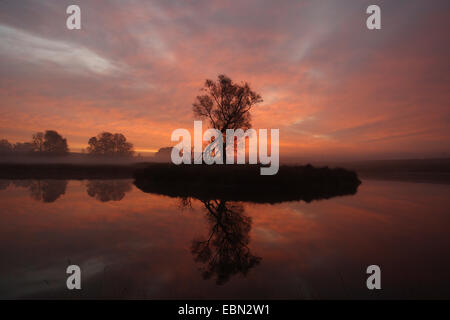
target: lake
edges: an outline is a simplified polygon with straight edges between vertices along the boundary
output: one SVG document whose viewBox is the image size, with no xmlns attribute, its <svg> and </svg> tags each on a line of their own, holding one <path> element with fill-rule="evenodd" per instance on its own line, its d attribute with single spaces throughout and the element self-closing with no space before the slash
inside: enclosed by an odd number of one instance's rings
<svg viewBox="0 0 450 320">
<path fill-rule="evenodd" d="M 134 186 L 132 180 L 0 180 L 0 298 L 25 298 L 226 299 L 305 299 L 406 298 L 450 298 L 450 195 L 450 185 L 368 180 L 363 180 L 356 194 L 309 202 L 283 202 L 276 205 L 174 198 L 142 192 Z M 80 265 L 82 272 L 82 291 L 66 289 L 66 268 L 71 264 Z M 373 264 L 380 265 L 382 290 L 368 290 L 366 286 L 366 268 Z"/>
</svg>

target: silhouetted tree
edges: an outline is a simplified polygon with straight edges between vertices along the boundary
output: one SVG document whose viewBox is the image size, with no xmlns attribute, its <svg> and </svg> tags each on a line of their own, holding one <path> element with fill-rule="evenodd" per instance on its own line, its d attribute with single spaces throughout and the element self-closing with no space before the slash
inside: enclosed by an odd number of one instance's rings
<svg viewBox="0 0 450 320">
<path fill-rule="evenodd" d="M 205 279 L 209 279 L 215 275 L 217 284 L 224 284 L 233 275 L 240 273 L 245 276 L 249 270 L 260 263 L 262 258 L 252 255 L 248 246 L 249 242 L 249 234 L 251 227 L 251 218 L 244 215 L 244 209 L 241 204 L 233 203 L 228 204 L 222 200 L 212 200 L 210 201 L 202 201 L 207 211 L 207 217 L 210 224 L 210 233 L 207 239 L 196 239 L 192 242 L 191 251 L 195 257 L 195 261 L 203 264 L 202 272 Z"/>
<path fill-rule="evenodd" d="M 88 142 L 89 145 L 87 149 L 91 155 L 96 155 L 118 157 L 132 157 L 134 153 L 134 148 L 132 143 L 128 142 L 123 134 L 117 133 L 113 134 L 108 132 L 102 132 L 96 137 L 91 137 Z"/>
<path fill-rule="evenodd" d="M 67 140 L 65 139 L 59 134 L 55 131 L 51 130 L 47 130 L 44 135 L 43 149 L 46 153 L 54 155 L 64 155 L 68 153 L 68 149 Z"/>
<path fill-rule="evenodd" d="M 32 135 L 32 143 L 35 151 L 41 153 L 44 151 L 44 135 L 42 132 L 38 132 Z"/>
<path fill-rule="evenodd" d="M 8 154 L 12 152 L 13 152 L 13 147 L 11 143 L 9 143 L 9 141 L 5 139 L 1 139 L 0 142 L 0 154 Z"/>
<path fill-rule="evenodd" d="M 202 90 L 205 93 L 196 97 L 196 101 L 193 104 L 193 111 L 195 116 L 208 120 L 211 126 L 221 132 L 225 141 L 225 133 L 227 129 L 241 129 L 245 130 L 251 127 L 251 118 L 250 111 L 253 106 L 263 101 L 260 95 L 252 90 L 247 82 L 240 84 L 236 84 L 228 77 L 224 75 L 219 75 L 217 82 L 207 79 Z M 223 158 L 225 164 L 225 152 L 223 152 Z"/>
<path fill-rule="evenodd" d="M 88 195 L 102 202 L 113 201 L 119 201 L 123 199 L 126 193 L 131 190 L 131 182 L 126 180 L 112 180 L 104 181 L 90 180 L 87 184 L 87 191 Z"/>
</svg>

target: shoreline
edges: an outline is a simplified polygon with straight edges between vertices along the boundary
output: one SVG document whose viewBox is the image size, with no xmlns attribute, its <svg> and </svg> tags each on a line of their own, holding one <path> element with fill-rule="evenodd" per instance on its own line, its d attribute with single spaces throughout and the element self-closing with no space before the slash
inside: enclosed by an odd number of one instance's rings
<svg viewBox="0 0 450 320">
<path fill-rule="evenodd" d="M 58 158 L 49 163 L 41 162 L 28 162 L 0 161 L 0 179 L 72 179 L 76 180 L 93 179 L 132 179 L 133 175 L 136 170 L 150 166 L 167 166 L 167 163 L 147 162 L 129 162 L 97 161 L 76 163 L 58 162 Z M 417 183 L 450 184 L 450 159 L 412 159 L 408 160 L 390 160 L 347 162 L 329 162 L 329 168 L 339 167 L 356 172 L 360 179 L 369 180 L 398 181 Z M 321 167 L 325 166 L 325 163 L 313 163 L 314 166 Z M 294 165 L 287 164 L 282 166 L 292 167 L 300 165 Z"/>
</svg>

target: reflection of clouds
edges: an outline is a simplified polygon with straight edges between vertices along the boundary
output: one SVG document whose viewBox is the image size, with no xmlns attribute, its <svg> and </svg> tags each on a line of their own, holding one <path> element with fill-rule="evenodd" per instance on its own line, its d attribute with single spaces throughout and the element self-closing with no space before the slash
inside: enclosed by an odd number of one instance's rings
<svg viewBox="0 0 450 320">
<path fill-rule="evenodd" d="M 26 277 L 18 277 L 18 279 L 13 279 L 7 278 L 3 281 L 0 284 L 8 288 L 8 296 L 12 297 L 17 296 L 25 296 L 38 294 L 43 291 L 54 292 L 61 289 L 62 286 L 65 290 L 65 282 L 67 278 L 65 271 L 68 265 L 73 263 L 70 261 L 53 261 L 53 264 L 38 267 L 34 266 L 24 266 L 15 271 L 18 273 L 26 274 Z M 81 266 L 80 265 L 82 272 L 82 285 L 97 275 L 101 275 L 109 261 L 104 261 L 104 257 L 95 257 L 84 260 Z M 78 261 L 73 261 L 74 265 L 78 263 Z M 30 279 L 35 279 L 38 281 L 30 281 Z"/>
<path fill-rule="evenodd" d="M 0 298 L 73 298 L 76 294 L 84 298 L 197 299 L 203 297 L 214 299 L 301 299 L 310 297 L 319 299 L 372 298 L 367 289 L 360 290 L 362 264 L 371 264 L 374 259 L 392 270 L 393 290 L 399 294 L 395 298 L 423 298 L 425 294 L 448 296 L 450 260 L 448 256 L 450 241 L 446 234 L 450 224 L 448 186 L 430 184 L 370 181 L 364 182 L 364 191 L 354 196 L 310 203 L 294 202 L 272 205 L 244 204 L 246 215 L 252 217 L 251 248 L 264 255 L 264 263 L 253 269 L 246 278 L 234 276 L 219 291 L 212 281 L 203 281 L 187 247 L 195 235 L 210 236 L 205 227 L 205 205 L 197 200 L 192 200 L 193 211 L 181 212 L 177 209 L 179 200 L 133 190 L 127 194 L 127 200 L 113 205 L 88 200 L 85 185 L 78 181 L 70 181 L 64 201 L 56 201 L 50 205 L 32 200 L 25 189 L 10 188 L 5 192 L 0 192 L 1 211 L 0 224 Z M 74 293 L 65 287 L 67 260 L 86 269 L 87 281 L 83 282 L 81 292 Z M 406 293 L 405 288 L 411 288 L 411 278 L 400 268 L 395 268 L 400 260 L 409 265 L 423 287 Z M 423 209 L 428 206 L 433 206 L 433 215 Z M 348 291 L 344 292 L 342 278 L 347 286 Z M 392 298 L 389 292 L 384 292 L 385 297 Z M 56 280 L 61 286 L 56 290 Z"/>
<path fill-rule="evenodd" d="M 254 234 L 259 238 L 269 243 L 272 242 L 276 242 L 282 240 L 284 237 L 284 235 L 268 228 L 260 227 L 254 229 Z"/>
<path fill-rule="evenodd" d="M 87 191 L 88 195 L 94 198 L 99 201 L 103 202 L 112 201 L 118 201 L 122 200 L 127 192 L 131 191 L 131 181 L 127 180 L 90 180 L 87 184 Z"/>
<path fill-rule="evenodd" d="M 200 278 L 185 243 L 192 239 L 193 229 L 201 230 L 203 220 L 201 215 L 192 214 L 179 216 L 175 219 L 177 201 L 163 197 L 130 191 L 127 195 L 131 201 L 122 201 L 119 206 L 88 200 L 85 183 L 80 181 L 70 181 L 64 202 L 57 201 L 50 205 L 36 202 L 29 197 L 26 189 L 12 188 L 6 192 L 0 192 L 0 203 L 10 210 L 0 216 L 0 297 L 56 298 L 61 297 L 73 298 L 74 295 L 89 298 L 152 298 L 163 297 L 170 298 L 174 292 L 172 288 L 178 284 L 179 276 L 191 271 L 195 281 Z M 82 291 L 75 293 L 65 287 L 66 275 L 65 270 L 69 264 L 78 264 L 82 269 Z M 131 215 L 123 215 L 124 212 L 135 213 Z"/>
</svg>

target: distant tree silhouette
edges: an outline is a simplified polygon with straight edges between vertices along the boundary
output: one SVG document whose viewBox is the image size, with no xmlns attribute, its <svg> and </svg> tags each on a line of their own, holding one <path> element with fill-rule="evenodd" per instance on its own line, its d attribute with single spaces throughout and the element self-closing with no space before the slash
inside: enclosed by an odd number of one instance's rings
<svg viewBox="0 0 450 320">
<path fill-rule="evenodd" d="M 33 134 L 31 142 L 18 142 L 13 145 L 5 139 L 0 140 L 0 154 L 12 153 L 22 155 L 26 155 L 31 154 L 35 152 L 43 153 L 50 155 L 64 155 L 68 153 L 67 140 L 55 131 L 51 130 L 47 130 L 45 133 L 39 132 Z"/>
<path fill-rule="evenodd" d="M 88 149 L 89 154 L 94 155 L 104 156 L 119 157 L 132 157 L 134 153 L 134 148 L 132 143 L 127 142 L 126 138 L 123 134 L 119 133 L 114 134 L 107 132 L 102 132 L 96 137 L 91 137 L 88 142 Z"/>
<path fill-rule="evenodd" d="M 35 151 L 41 153 L 44 151 L 44 133 L 40 132 L 38 132 L 32 135 L 32 143 Z"/>
<path fill-rule="evenodd" d="M 0 154 L 8 154 L 12 152 L 13 152 L 13 146 L 9 141 L 5 139 L 1 139 L 0 142 Z"/>
<path fill-rule="evenodd" d="M 227 129 L 241 129 L 245 130 L 251 127 L 251 116 L 250 111 L 253 106 L 263 101 L 260 95 L 252 90 L 247 82 L 240 84 L 234 83 L 230 78 L 225 75 L 219 75 L 217 81 L 207 79 L 202 90 L 205 94 L 197 96 L 193 106 L 194 115 L 208 120 L 211 126 L 221 132 L 225 143 L 226 139 L 225 133 Z M 225 152 L 223 152 L 223 158 L 225 164 Z"/>
<path fill-rule="evenodd" d="M 161 162 L 171 162 L 171 154 L 173 147 L 162 147 L 164 148 L 160 148 L 156 154 L 155 152 L 154 158 L 156 161 Z"/>
<path fill-rule="evenodd" d="M 242 204 L 236 203 L 228 203 L 222 200 L 211 200 L 207 201 L 202 201 L 207 211 L 207 217 L 210 224 L 210 232 L 208 237 L 203 239 L 196 239 L 192 241 L 191 251 L 195 258 L 195 261 L 203 264 L 202 272 L 204 279 L 208 279 L 212 277 L 216 276 L 216 283 L 220 285 L 228 281 L 231 276 L 240 273 L 245 276 L 249 270 L 260 263 L 261 257 L 254 256 L 250 251 L 248 245 L 250 240 L 249 235 L 251 227 L 251 218 L 245 215 Z"/>
<path fill-rule="evenodd" d="M 65 139 L 59 134 L 55 131 L 51 130 L 47 130 L 44 135 L 44 139 L 43 144 L 42 146 L 45 153 L 53 155 L 64 155 L 68 153 L 68 149 L 67 140 Z"/>
<path fill-rule="evenodd" d="M 14 145 L 14 152 L 18 154 L 30 154 L 34 152 L 34 147 L 32 143 L 28 142 L 24 142 L 24 143 L 19 142 L 15 144 Z"/>
</svg>

